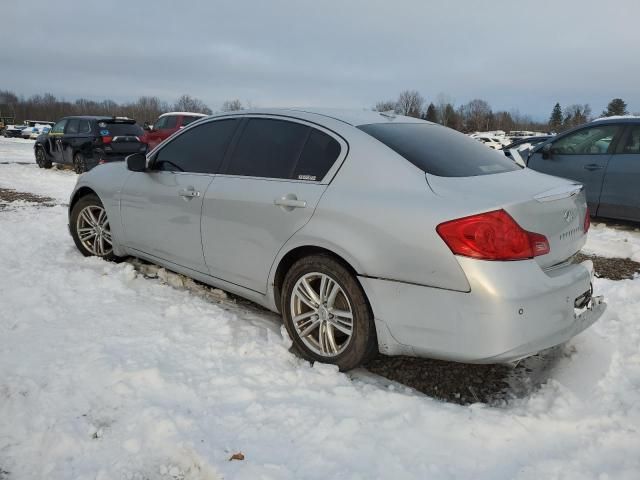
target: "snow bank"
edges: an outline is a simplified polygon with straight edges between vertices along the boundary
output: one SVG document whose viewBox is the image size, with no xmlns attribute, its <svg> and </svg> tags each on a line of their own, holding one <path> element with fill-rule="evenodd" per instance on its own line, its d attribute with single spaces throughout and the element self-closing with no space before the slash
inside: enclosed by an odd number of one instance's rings
<svg viewBox="0 0 640 480">
<path fill-rule="evenodd" d="M 593 254 L 610 258 L 629 258 L 640 263 L 640 229 L 631 227 L 612 228 L 602 223 L 592 225 L 588 234 L 587 242 L 583 250 L 584 253 Z"/>
</svg>

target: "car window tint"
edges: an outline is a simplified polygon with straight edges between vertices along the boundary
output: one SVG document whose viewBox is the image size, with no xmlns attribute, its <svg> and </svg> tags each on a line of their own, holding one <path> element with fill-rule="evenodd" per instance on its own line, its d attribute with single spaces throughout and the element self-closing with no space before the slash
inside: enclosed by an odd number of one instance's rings
<svg viewBox="0 0 640 480">
<path fill-rule="evenodd" d="M 313 128 L 309 135 L 301 155 L 296 165 L 292 178 L 302 180 L 318 181 L 323 178 L 339 156 L 341 148 L 337 140 L 330 136 Z"/>
<path fill-rule="evenodd" d="M 271 119 L 258 119 L 252 118 L 247 123 L 235 148 L 227 174 L 272 178 L 290 178 L 308 135 L 310 127 L 300 124 L 287 121 Z"/>
<path fill-rule="evenodd" d="M 66 124 L 68 120 L 67 119 L 63 119 L 56 123 L 53 128 L 52 127 L 51 133 L 59 134 L 64 132 L 64 129 Z"/>
<path fill-rule="evenodd" d="M 91 131 L 90 122 L 87 120 L 80 120 L 79 123 L 78 129 L 78 133 L 84 134 L 92 132 Z"/>
<path fill-rule="evenodd" d="M 420 169 L 430 174 L 446 177 L 454 177 L 477 176 L 517 170 L 521 168 L 502 153 L 487 147 L 480 142 L 454 130 L 446 127 L 425 123 L 379 123 L 375 124 L 363 125 L 358 127 L 390 148 Z"/>
<path fill-rule="evenodd" d="M 184 116 L 182 117 L 181 126 L 185 126 L 202 117 L 186 116 Z"/>
<path fill-rule="evenodd" d="M 187 130 L 161 148 L 155 157 L 154 164 L 156 170 L 202 173 L 217 173 L 221 164 L 238 122 L 235 118 L 204 123 Z"/>
<path fill-rule="evenodd" d="M 164 117 L 165 121 L 164 126 L 161 128 L 167 129 L 171 129 L 176 127 L 177 125 L 177 119 L 178 117 L 171 115 L 173 116 L 170 116 Z"/>
<path fill-rule="evenodd" d="M 635 126 L 630 129 L 630 131 L 624 143 L 621 153 L 626 154 L 640 154 L 640 126 Z"/>
<path fill-rule="evenodd" d="M 154 126 L 153 124 L 154 129 L 161 129 L 165 128 L 166 122 L 168 117 L 161 117 L 155 122 Z"/>
<path fill-rule="evenodd" d="M 79 125 L 79 119 L 70 119 L 66 127 L 65 132 L 67 134 L 76 134 L 78 133 Z"/>
<path fill-rule="evenodd" d="M 107 121 L 105 124 L 110 136 L 140 136 L 144 135 L 143 129 L 138 125 L 134 123 L 113 122 Z"/>
<path fill-rule="evenodd" d="M 619 127 L 615 125 L 601 125 L 590 127 L 579 130 L 557 140 L 552 145 L 552 153 L 559 155 L 590 155 L 607 154 L 609 150 L 612 140 L 619 130 Z"/>
</svg>

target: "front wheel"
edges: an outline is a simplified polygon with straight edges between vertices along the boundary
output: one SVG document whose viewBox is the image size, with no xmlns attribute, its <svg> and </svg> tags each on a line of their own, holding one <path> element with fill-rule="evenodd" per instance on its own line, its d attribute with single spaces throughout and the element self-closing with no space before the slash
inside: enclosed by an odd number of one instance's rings
<svg viewBox="0 0 640 480">
<path fill-rule="evenodd" d="M 286 275 L 283 286 L 282 311 L 285 325 L 297 352 L 306 360 L 335 364 L 342 370 L 349 370 L 363 364 L 373 356 L 378 348 L 373 317 L 364 292 L 353 274 L 339 262 L 329 255 L 314 255 L 300 259 L 294 264 Z"/>
<path fill-rule="evenodd" d="M 73 164 L 75 173 L 80 174 L 81 174 L 87 171 L 87 167 L 85 157 L 79 152 L 74 155 L 73 160 Z"/>
<path fill-rule="evenodd" d="M 109 260 L 118 261 L 123 259 L 113 254 L 113 247 L 110 224 L 105 208 L 99 198 L 92 193 L 81 198 L 73 207 L 70 217 L 70 228 L 72 236 L 77 247 L 84 256 L 96 256 Z"/>
<path fill-rule="evenodd" d="M 51 161 L 46 159 L 46 154 L 43 147 L 37 147 L 35 152 L 36 162 L 39 168 L 43 168 L 48 169 L 52 167 L 52 165 Z"/>
</svg>

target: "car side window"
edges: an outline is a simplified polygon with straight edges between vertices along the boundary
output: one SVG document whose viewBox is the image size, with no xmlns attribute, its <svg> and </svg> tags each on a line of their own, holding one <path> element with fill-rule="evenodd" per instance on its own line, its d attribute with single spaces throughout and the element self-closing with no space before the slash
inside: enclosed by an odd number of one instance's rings
<svg viewBox="0 0 640 480">
<path fill-rule="evenodd" d="M 88 120 L 80 120 L 79 123 L 78 129 L 78 133 L 83 134 L 89 133 L 91 132 L 91 128 L 90 123 Z"/>
<path fill-rule="evenodd" d="M 79 125 L 79 119 L 70 119 L 66 127 L 65 132 L 67 134 L 76 134 L 78 133 Z"/>
<path fill-rule="evenodd" d="M 327 134 L 316 129 L 313 129 L 309 135 L 306 143 L 294 170 L 292 178 L 300 180 L 320 181 L 326 174 L 336 161 L 340 154 L 341 148 L 337 140 Z"/>
<path fill-rule="evenodd" d="M 173 139 L 159 150 L 154 159 L 154 169 L 164 171 L 202 173 L 217 173 L 224 158 L 228 146 L 238 124 L 238 119 L 223 119 L 199 125 L 187 130 Z"/>
<path fill-rule="evenodd" d="M 560 155 L 599 155 L 609 153 L 612 141 L 621 128 L 615 125 L 600 125 L 582 129 L 557 140 L 552 145 L 552 153 Z"/>
<path fill-rule="evenodd" d="M 67 119 L 63 119 L 56 123 L 52 129 L 50 133 L 55 134 L 60 134 L 64 133 L 64 130 L 66 125 L 68 121 Z"/>
<path fill-rule="evenodd" d="M 181 122 L 181 126 L 186 126 L 188 125 L 199 118 L 201 117 L 187 116 L 183 116 Z"/>
<path fill-rule="evenodd" d="M 640 126 L 635 126 L 630 129 L 625 140 L 621 150 L 617 150 L 623 154 L 640 154 Z"/>
<path fill-rule="evenodd" d="M 166 125 L 167 117 L 160 117 L 155 123 L 153 126 L 155 130 L 166 128 L 165 125 Z"/>
<path fill-rule="evenodd" d="M 250 118 L 244 128 L 238 143 L 234 150 L 231 161 L 226 173 L 230 175 L 250 176 L 255 177 L 289 179 L 292 175 L 310 131 L 310 126 L 283 120 Z"/>
<path fill-rule="evenodd" d="M 168 129 L 172 129 L 176 127 L 177 125 L 177 121 L 178 117 L 176 116 L 171 115 L 171 116 L 164 117 L 165 121 L 165 125 L 161 128 Z"/>
</svg>

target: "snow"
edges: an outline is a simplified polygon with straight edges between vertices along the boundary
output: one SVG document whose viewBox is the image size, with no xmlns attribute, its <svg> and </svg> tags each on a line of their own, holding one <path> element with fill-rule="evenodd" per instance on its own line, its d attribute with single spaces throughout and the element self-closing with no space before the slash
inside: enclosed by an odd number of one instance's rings
<svg viewBox="0 0 640 480">
<path fill-rule="evenodd" d="M 80 256 L 68 234 L 65 206 L 44 207 L 22 202 L 0 210 L 0 470 L 8 479 L 302 479 L 463 479 L 638 479 L 640 467 L 640 278 L 616 282 L 596 278 L 595 291 L 605 295 L 610 306 L 600 321 L 567 345 L 546 383 L 526 397 L 498 405 L 460 406 L 441 402 L 387 382 L 365 381 L 357 374 L 346 375 L 327 365 L 310 365 L 289 352 L 290 343 L 275 316 L 257 309 L 214 300 L 191 290 L 171 287 L 161 280 L 145 278 L 128 263 L 115 264 Z M 32 152 L 0 138 L 0 186 L 37 193 L 66 202 L 76 177 L 68 171 L 40 170 L 32 164 Z M 610 241 L 632 245 L 630 252 L 639 252 L 640 240 L 636 233 L 597 225 L 588 246 L 600 252 Z M 230 456 L 241 452 L 246 459 L 229 461 Z M 1 164 L 23 160 L 31 165 Z"/>
<path fill-rule="evenodd" d="M 617 229 L 611 228 L 603 223 L 593 223 L 590 229 L 587 242 L 583 250 L 585 253 L 597 255 L 610 258 L 628 258 L 640 262 L 640 228 L 636 226 L 628 226 Z"/>
</svg>

